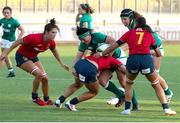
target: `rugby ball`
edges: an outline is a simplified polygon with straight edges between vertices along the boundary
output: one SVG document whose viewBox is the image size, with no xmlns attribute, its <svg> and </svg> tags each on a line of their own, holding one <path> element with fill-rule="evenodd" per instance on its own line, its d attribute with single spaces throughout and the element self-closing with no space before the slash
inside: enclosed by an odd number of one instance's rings
<svg viewBox="0 0 180 123">
<path fill-rule="evenodd" d="M 105 43 L 101 43 L 97 48 L 96 52 L 97 51 L 98 52 L 102 52 L 106 50 L 110 45 Z"/>
</svg>

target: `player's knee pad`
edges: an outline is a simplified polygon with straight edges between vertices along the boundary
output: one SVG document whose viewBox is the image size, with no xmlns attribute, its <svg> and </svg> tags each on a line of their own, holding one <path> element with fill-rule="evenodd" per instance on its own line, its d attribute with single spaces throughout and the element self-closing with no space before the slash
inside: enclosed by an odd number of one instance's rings
<svg viewBox="0 0 180 123">
<path fill-rule="evenodd" d="M 41 76 L 41 79 L 48 80 L 47 75 L 47 73 L 43 73 Z"/>
<path fill-rule="evenodd" d="M 32 74 L 37 70 L 40 68 L 36 67 L 38 66 L 34 67 L 30 73 L 31 74 Z"/>
<path fill-rule="evenodd" d="M 151 82 L 151 85 L 154 86 L 158 84 L 159 83 L 159 79 L 157 78 L 155 81 Z"/>
<path fill-rule="evenodd" d="M 128 78 L 126 78 L 126 82 L 129 84 L 134 84 L 133 80 L 131 80 Z"/>
</svg>

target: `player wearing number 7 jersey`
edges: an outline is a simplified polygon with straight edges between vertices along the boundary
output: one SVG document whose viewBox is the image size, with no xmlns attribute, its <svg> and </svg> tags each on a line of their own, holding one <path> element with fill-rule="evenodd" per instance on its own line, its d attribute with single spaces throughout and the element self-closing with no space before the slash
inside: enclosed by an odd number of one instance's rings
<svg viewBox="0 0 180 123">
<path fill-rule="evenodd" d="M 146 25 L 146 21 L 145 18 L 141 16 L 137 18 L 135 28 L 127 32 L 115 43 L 105 50 L 101 55 L 105 55 L 111 52 L 118 47 L 124 43 L 127 43 L 129 47 L 129 56 L 127 60 L 126 69 L 127 67 L 126 74 L 127 78 L 126 82 L 125 91 L 125 110 L 120 113 L 125 114 L 130 114 L 131 101 L 132 95 L 132 89 L 134 81 L 140 71 L 143 75 L 145 75 L 147 79 L 151 82 L 152 87 L 153 87 L 166 115 L 175 115 L 176 113 L 177 112 L 171 110 L 169 107 L 168 103 L 162 88 L 159 82 L 159 78 L 157 73 L 155 69 L 152 57 L 150 53 L 150 46 L 153 48 L 157 56 L 158 57 L 162 56 L 151 33 L 152 31 L 150 27 Z"/>
</svg>

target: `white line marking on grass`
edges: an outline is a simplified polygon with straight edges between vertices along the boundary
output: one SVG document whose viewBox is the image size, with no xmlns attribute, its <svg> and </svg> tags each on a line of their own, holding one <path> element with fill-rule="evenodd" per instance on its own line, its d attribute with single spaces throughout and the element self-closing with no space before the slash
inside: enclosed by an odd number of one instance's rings
<svg viewBox="0 0 180 123">
<path fill-rule="evenodd" d="M 49 81 L 74 81 L 74 79 L 72 78 L 73 79 L 69 78 L 49 78 Z M 11 79 L 12 81 L 12 79 L 17 80 L 32 80 L 35 78 L 20 78 L 16 77 Z M 151 83 L 149 81 L 145 80 L 144 81 L 142 80 L 138 81 L 140 80 L 135 80 L 136 83 L 140 83 L 138 82 L 143 83 Z M 174 84 L 179 85 L 180 83 L 176 83 L 169 80 L 168 81 L 169 83 L 167 84 Z M 7 80 L 10 78 L 0 77 L 0 79 Z M 113 78 L 113 80 L 114 80 L 114 79 Z"/>
</svg>

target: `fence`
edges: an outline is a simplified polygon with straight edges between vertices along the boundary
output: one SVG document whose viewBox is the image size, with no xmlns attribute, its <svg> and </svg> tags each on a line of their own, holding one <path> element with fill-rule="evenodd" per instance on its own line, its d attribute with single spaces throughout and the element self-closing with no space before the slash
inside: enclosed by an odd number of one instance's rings
<svg viewBox="0 0 180 123">
<path fill-rule="evenodd" d="M 140 12 L 141 13 L 155 13 L 162 14 L 160 13 L 173 14 L 179 14 L 180 12 L 180 1 L 178 0 L 0 0 L 0 8 L 2 8 L 5 6 L 11 6 L 15 12 L 22 13 L 46 13 L 48 14 L 56 12 L 61 13 L 76 13 L 77 11 L 77 6 L 81 3 L 88 3 L 94 8 L 97 13 L 104 13 L 102 12 L 109 13 L 114 13 L 118 12 L 124 8 L 131 8 Z"/>
</svg>

